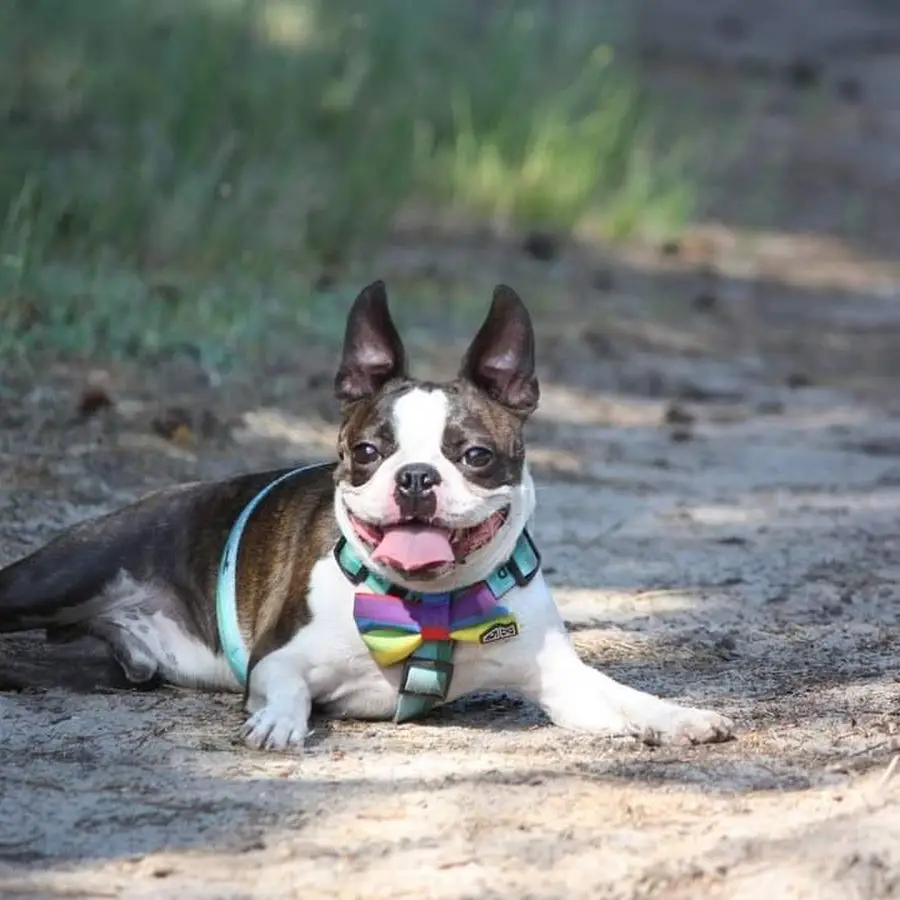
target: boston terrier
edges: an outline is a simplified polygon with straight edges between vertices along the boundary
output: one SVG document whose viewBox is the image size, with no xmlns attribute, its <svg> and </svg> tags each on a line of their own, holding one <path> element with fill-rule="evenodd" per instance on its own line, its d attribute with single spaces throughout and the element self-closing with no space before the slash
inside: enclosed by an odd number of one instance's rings
<svg viewBox="0 0 900 900">
<path fill-rule="evenodd" d="M 384 282 L 376 281 L 360 292 L 349 314 L 334 390 L 342 411 L 335 462 L 165 488 L 113 513 L 74 526 L 32 554 L 0 571 L 0 633 L 42 628 L 51 642 L 91 636 L 105 643 L 118 672 L 133 685 L 173 684 L 204 689 L 242 691 L 247 714 L 241 737 L 249 747 L 289 752 L 303 747 L 313 705 L 333 716 L 406 722 L 473 691 L 510 691 L 536 703 L 557 726 L 605 735 L 634 736 L 648 743 L 721 741 L 730 737 L 733 723 L 715 712 L 681 706 L 621 684 L 579 660 L 541 572 L 540 554 L 529 530 L 536 496 L 527 461 L 523 425 L 539 404 L 533 324 L 519 296 L 507 286 L 497 286 L 486 318 L 465 354 L 456 379 L 442 384 L 410 377 L 404 346 L 390 315 Z"/>
</svg>

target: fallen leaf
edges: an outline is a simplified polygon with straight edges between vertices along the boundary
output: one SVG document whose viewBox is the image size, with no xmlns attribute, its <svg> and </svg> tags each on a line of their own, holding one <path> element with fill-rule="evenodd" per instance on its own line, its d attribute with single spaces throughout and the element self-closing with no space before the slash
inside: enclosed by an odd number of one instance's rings
<svg viewBox="0 0 900 900">
<path fill-rule="evenodd" d="M 152 427 L 155 433 L 169 441 L 182 447 L 195 446 L 198 442 L 193 426 L 192 417 L 189 411 L 180 407 L 173 407 L 165 410 L 153 420 Z"/>
<path fill-rule="evenodd" d="M 90 371 L 86 376 L 77 407 L 79 415 L 85 418 L 92 416 L 101 410 L 113 407 L 114 403 L 111 394 L 110 376 L 107 371 L 98 369 Z"/>
</svg>

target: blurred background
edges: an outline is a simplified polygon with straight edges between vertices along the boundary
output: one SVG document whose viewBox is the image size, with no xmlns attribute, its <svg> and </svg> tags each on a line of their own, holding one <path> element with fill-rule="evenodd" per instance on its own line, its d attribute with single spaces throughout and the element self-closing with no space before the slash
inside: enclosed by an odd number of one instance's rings
<svg viewBox="0 0 900 900">
<path fill-rule="evenodd" d="M 425 328 L 470 327 L 492 283 L 520 276 L 535 307 L 614 314 L 616 291 L 634 295 L 655 320 L 780 281 L 793 289 L 868 288 L 861 259 L 889 260 L 897 243 L 897 188 L 900 158 L 895 94 L 900 17 L 888 2 L 739 2 L 735 0 L 231 0 L 7 0 L 0 7 L 0 359 L 6 364 L 40 352 L 122 359 L 184 347 L 215 369 L 295 351 L 298 337 L 332 340 L 355 289 L 375 276 L 388 278 L 402 319 Z"/>
<path fill-rule="evenodd" d="M 212 372 L 293 356 L 298 344 L 337 339 L 347 304 L 362 283 L 386 277 L 403 324 L 445 337 L 468 331 L 495 281 L 510 280 L 526 289 L 532 308 L 586 326 L 565 336 L 600 349 L 624 317 L 638 315 L 647 341 L 655 325 L 691 332 L 694 314 L 718 312 L 720 326 L 748 352 L 793 349 L 808 328 L 801 312 L 773 332 L 770 309 L 791 299 L 859 293 L 856 316 L 885 325 L 877 301 L 895 290 L 900 142 L 895 86 L 900 69 L 900 16 L 890 2 L 698 0 L 258 0 L 7 0 L 0 8 L 0 365 L 13 366 L 48 354 L 110 361 L 186 351 Z M 893 353 L 879 344 L 842 362 L 838 340 L 801 367 L 847 374 L 863 358 L 880 373 Z"/>
</svg>

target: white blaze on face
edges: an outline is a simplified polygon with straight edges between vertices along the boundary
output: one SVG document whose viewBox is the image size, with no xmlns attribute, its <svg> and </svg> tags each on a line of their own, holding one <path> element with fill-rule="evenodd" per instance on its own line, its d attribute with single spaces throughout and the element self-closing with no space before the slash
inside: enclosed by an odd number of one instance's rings
<svg viewBox="0 0 900 900">
<path fill-rule="evenodd" d="M 442 480 L 435 490 L 437 501 L 436 517 L 467 528 L 476 525 L 505 505 L 507 488 L 485 489 L 467 480 L 455 463 L 443 454 L 443 440 L 450 409 L 450 402 L 446 393 L 439 389 L 415 388 L 395 401 L 392 413 L 392 421 L 397 449 L 394 454 L 383 462 L 376 477 L 384 475 L 390 480 L 382 486 L 393 494 L 396 472 L 403 466 L 416 463 L 434 465 Z"/>
<path fill-rule="evenodd" d="M 440 472 L 442 480 L 446 474 L 441 463 L 446 461 L 440 448 L 447 418 L 448 404 L 446 393 L 438 390 L 428 391 L 417 388 L 397 400 L 392 411 L 393 432 L 398 449 L 390 459 L 390 467 L 395 473 L 408 464 L 424 464 L 432 466 Z M 386 530 L 384 536 L 374 552 L 374 559 L 406 571 L 432 566 L 453 564 L 455 557 L 450 541 L 450 534 L 445 528 L 408 525 Z M 446 504 L 442 502 L 443 480 L 434 488 L 437 498 L 436 513 L 441 518 Z"/>
<path fill-rule="evenodd" d="M 444 475 L 441 463 L 448 464 L 442 452 L 442 445 L 449 407 L 448 397 L 444 391 L 416 388 L 401 396 L 395 403 L 392 411 L 393 429 L 398 450 L 388 461 L 395 471 L 399 466 L 411 463 L 425 463 L 433 465 Z"/>
</svg>

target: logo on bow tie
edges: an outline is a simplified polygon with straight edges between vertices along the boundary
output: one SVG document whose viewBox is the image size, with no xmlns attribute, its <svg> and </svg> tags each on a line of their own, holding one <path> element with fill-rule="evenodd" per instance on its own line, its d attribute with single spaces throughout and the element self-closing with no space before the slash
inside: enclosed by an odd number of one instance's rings
<svg viewBox="0 0 900 900">
<path fill-rule="evenodd" d="M 518 624 L 514 621 L 507 623 L 499 622 L 481 634 L 479 641 L 483 645 L 497 642 L 509 639 L 518 636 Z"/>
<path fill-rule="evenodd" d="M 482 583 L 458 594 L 425 594 L 412 601 L 384 594 L 360 591 L 355 596 L 354 617 L 362 637 L 377 663 L 386 667 L 405 660 L 426 641 L 467 641 L 485 645 L 516 637 L 519 632 L 515 616 L 505 607 L 499 604 L 487 584 Z"/>
</svg>

